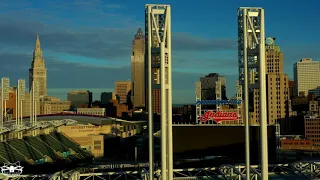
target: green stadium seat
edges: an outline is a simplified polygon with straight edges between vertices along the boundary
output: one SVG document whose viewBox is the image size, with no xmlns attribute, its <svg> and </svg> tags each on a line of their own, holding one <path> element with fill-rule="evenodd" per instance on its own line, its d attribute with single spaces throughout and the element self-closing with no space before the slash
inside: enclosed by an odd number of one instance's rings
<svg viewBox="0 0 320 180">
<path fill-rule="evenodd" d="M 48 145 L 57 151 L 61 153 L 69 151 L 67 147 L 62 144 L 61 143 L 61 142 L 50 135 L 40 135 L 41 140 L 42 140 Z"/>
<path fill-rule="evenodd" d="M 83 159 L 78 157 L 79 156 L 73 155 L 69 155 L 68 158 L 69 160 L 74 161 L 80 161 L 78 160 Z"/>
<path fill-rule="evenodd" d="M 25 137 L 25 141 L 27 142 L 37 149 L 43 154 L 48 156 L 55 160 L 57 159 L 61 159 L 59 157 L 54 151 L 51 147 L 44 142 L 38 137 Z"/>
<path fill-rule="evenodd" d="M 57 132 L 53 132 L 52 134 L 51 132 L 51 135 L 61 142 L 63 144 L 68 147 L 69 147 L 77 153 L 84 157 L 85 158 L 89 158 L 93 157 L 91 153 L 87 152 L 80 147 L 79 144 L 78 144 L 72 140 L 68 137 L 67 137 L 62 134 Z"/>
<path fill-rule="evenodd" d="M 8 142 L 8 143 L 28 158 L 30 159 L 37 160 L 44 158 L 42 154 L 39 152 L 37 151 L 40 151 L 33 148 L 35 147 L 32 147 L 23 140 L 21 139 L 13 139 L 9 141 Z"/>
<path fill-rule="evenodd" d="M 40 159 L 35 161 L 35 165 L 44 164 L 45 163 L 45 159 Z"/>
<path fill-rule="evenodd" d="M 4 142 L 0 142 L 0 155 L 4 158 L 10 162 L 14 162 L 18 161 L 23 162 L 25 161 L 27 157 L 25 159 L 25 156 L 24 156 L 13 149 L 7 144 Z"/>
<path fill-rule="evenodd" d="M 2 157 L 0 157 L 0 164 L 9 163 L 10 163 L 10 162 Z"/>
</svg>

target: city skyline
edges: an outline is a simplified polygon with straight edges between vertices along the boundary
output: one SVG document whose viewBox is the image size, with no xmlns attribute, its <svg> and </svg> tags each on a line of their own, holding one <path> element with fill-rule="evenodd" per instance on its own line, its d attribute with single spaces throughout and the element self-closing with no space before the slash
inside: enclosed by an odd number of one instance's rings
<svg viewBox="0 0 320 180">
<path fill-rule="evenodd" d="M 99 5 L 99 1 L 89 2 L 61 3 L 55 5 L 50 2 L 43 2 L 36 6 L 23 1 L 8 2 L 2 7 L 0 36 L 3 46 L 0 56 L 0 61 L 5 63 L 0 68 L 0 76 L 8 76 L 13 83 L 19 78 L 27 79 L 35 41 L 34 40 L 37 33 L 40 35 L 43 54 L 48 70 L 48 95 L 62 97 L 58 92 L 63 92 L 65 98 L 68 91 L 63 91 L 69 89 L 87 89 L 94 92 L 98 89 L 105 91 L 113 90 L 115 81 L 130 80 L 131 68 L 130 60 L 132 39 L 138 28 L 144 29 L 144 16 L 143 11 L 145 3 L 153 3 L 142 1 L 138 3 L 124 2 L 120 5 L 114 4 Z M 193 8 L 192 3 L 182 3 L 186 6 L 182 6 L 177 2 L 170 3 L 174 10 L 172 15 L 173 65 L 173 103 L 195 103 L 195 97 L 194 92 L 195 86 L 194 82 L 199 80 L 203 76 L 210 73 L 218 73 L 227 77 L 227 93 L 229 97 L 235 94 L 235 81 L 238 77 L 237 64 L 237 24 L 235 16 L 238 6 L 244 6 L 239 3 L 221 2 L 212 6 L 203 4 L 198 4 L 207 15 Z M 293 79 L 292 72 L 293 64 L 303 58 L 312 58 L 319 61 L 320 53 L 316 49 L 320 36 L 314 36 L 313 29 L 320 24 L 316 21 L 310 25 L 306 24 L 316 17 L 303 12 L 307 9 L 315 14 L 317 12 L 312 10 L 317 4 L 309 4 L 308 8 L 301 9 L 299 14 L 292 10 L 286 10 L 287 14 L 284 18 L 281 6 L 282 2 L 277 2 L 277 7 L 272 7 L 276 1 L 258 4 L 252 1 L 240 2 L 254 6 L 263 6 L 266 12 L 266 37 L 271 36 L 277 38 L 277 45 L 281 46 L 284 56 L 285 67 L 284 71 Z M 191 11 L 192 8 L 195 12 L 189 20 L 184 11 Z M 287 8 L 295 8 L 302 5 L 292 2 Z M 75 10 L 74 14 L 66 14 L 71 6 Z M 92 12 L 85 18 L 79 12 Z M 59 7 L 60 12 L 52 12 L 52 10 Z M 293 25 L 299 23 L 299 28 Z M 118 76 L 111 76 L 116 72 Z M 289 21 L 290 17 L 295 21 Z M 285 26 L 280 24 L 286 22 Z M 191 24 L 198 24 L 192 27 Z M 10 18 L 10 23 L 6 19 Z M 303 20 L 308 17 L 308 21 Z M 19 11 L 22 7 L 26 8 Z"/>
</svg>

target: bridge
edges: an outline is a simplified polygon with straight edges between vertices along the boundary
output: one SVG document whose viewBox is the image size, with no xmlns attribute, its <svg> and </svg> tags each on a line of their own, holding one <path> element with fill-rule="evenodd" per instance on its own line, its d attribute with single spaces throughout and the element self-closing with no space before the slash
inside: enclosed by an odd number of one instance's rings
<svg viewBox="0 0 320 180">
<path fill-rule="evenodd" d="M 143 168 L 136 170 L 132 170 L 132 165 L 128 164 L 124 164 L 116 166 L 109 165 L 103 165 L 105 166 L 82 168 L 76 169 L 66 172 L 57 172 L 53 174 L 24 175 L 5 176 L 5 175 L 0 176 L 0 178 L 5 180 L 16 179 L 38 179 L 59 180 L 63 179 L 74 180 L 87 179 L 85 180 L 97 179 L 108 180 L 115 179 L 124 179 L 128 180 L 135 179 L 147 180 L 149 178 L 147 169 Z M 223 165 L 219 167 L 175 169 L 173 171 L 174 175 L 174 179 L 218 179 L 238 180 L 246 178 L 246 170 L 244 165 Z M 288 180 L 297 179 L 315 179 L 320 178 L 320 162 L 313 162 L 308 161 L 304 162 L 297 162 L 290 164 L 275 164 L 269 165 L 269 180 L 276 179 Z M 261 179 L 261 171 L 260 166 L 254 165 L 250 167 L 251 179 Z M 159 169 L 155 171 L 155 177 L 161 177 L 161 170 Z"/>
</svg>

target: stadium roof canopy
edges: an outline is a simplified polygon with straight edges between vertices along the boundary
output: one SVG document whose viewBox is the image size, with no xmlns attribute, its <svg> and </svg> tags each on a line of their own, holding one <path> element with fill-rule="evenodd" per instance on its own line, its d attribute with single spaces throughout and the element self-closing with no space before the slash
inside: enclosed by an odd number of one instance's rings
<svg viewBox="0 0 320 180">
<path fill-rule="evenodd" d="M 15 131 L 21 131 L 33 129 L 38 128 L 42 128 L 47 127 L 52 125 L 56 127 L 63 125 L 76 125 L 74 124 L 88 125 L 90 124 L 98 126 L 114 124 L 127 125 L 131 124 L 135 124 L 146 123 L 146 121 L 128 121 L 120 119 L 107 117 L 97 117 L 85 115 L 72 115 L 74 116 L 66 115 L 51 115 L 47 116 L 38 116 L 37 119 L 37 123 L 33 125 L 31 124 L 30 123 L 30 118 L 23 118 L 23 124 L 21 125 L 17 125 L 15 124 L 15 120 L 9 121 L 4 122 L 4 127 L 0 128 L 0 133 L 3 133 Z"/>
<path fill-rule="evenodd" d="M 91 124 L 99 126 L 104 125 L 115 124 L 119 124 L 123 125 L 128 124 L 134 124 L 146 122 L 147 121 L 128 121 L 120 119 L 107 117 L 100 117 L 84 116 L 86 115 L 81 116 L 77 115 L 78 116 L 73 116 L 67 115 L 69 116 L 60 115 L 56 115 L 58 116 L 45 116 L 37 117 L 37 121 L 50 121 L 59 120 L 70 119 L 75 120 L 80 124 L 85 124 L 83 125 Z M 24 121 L 29 122 L 30 120 L 30 118 L 25 118 Z"/>
</svg>

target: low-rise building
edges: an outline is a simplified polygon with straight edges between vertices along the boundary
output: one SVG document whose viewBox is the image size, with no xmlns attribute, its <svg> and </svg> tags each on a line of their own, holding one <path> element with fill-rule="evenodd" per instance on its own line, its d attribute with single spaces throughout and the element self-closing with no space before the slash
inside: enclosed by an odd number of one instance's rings
<svg viewBox="0 0 320 180">
<path fill-rule="evenodd" d="M 77 113 L 80 114 L 96 115 L 104 116 L 106 115 L 106 111 L 105 108 L 77 108 Z"/>
<path fill-rule="evenodd" d="M 305 116 L 304 118 L 305 130 L 305 134 L 306 138 L 311 139 L 316 146 L 320 146 L 320 117 L 316 116 Z"/>
<path fill-rule="evenodd" d="M 41 108 L 40 113 L 44 115 L 45 114 L 55 114 L 60 113 L 64 111 L 66 111 L 70 109 L 71 102 L 69 101 L 62 101 L 62 100 L 52 96 L 48 96 L 41 99 L 40 104 Z"/>
<path fill-rule="evenodd" d="M 281 139 L 281 149 L 284 150 L 310 150 L 314 149 L 313 145 L 313 141 L 309 139 L 301 139 L 287 138 L 285 139 Z"/>
</svg>

